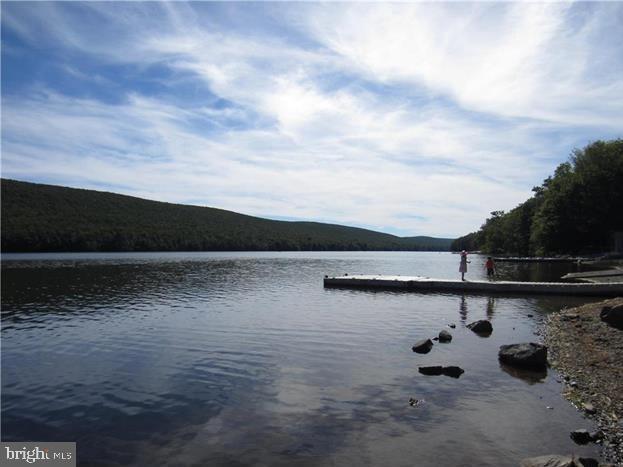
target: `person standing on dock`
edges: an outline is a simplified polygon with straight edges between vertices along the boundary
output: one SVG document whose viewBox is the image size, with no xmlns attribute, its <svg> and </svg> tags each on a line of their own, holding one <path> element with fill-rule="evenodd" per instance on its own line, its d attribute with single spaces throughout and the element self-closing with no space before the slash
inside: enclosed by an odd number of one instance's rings
<svg viewBox="0 0 623 467">
<path fill-rule="evenodd" d="M 461 281 L 465 281 L 464 275 L 467 271 L 467 265 L 470 261 L 467 260 L 467 253 L 464 249 L 461 253 L 461 255 L 459 271 L 461 274 Z"/>
<path fill-rule="evenodd" d="M 488 256 L 485 265 L 487 272 L 487 277 L 492 280 L 495 272 L 495 264 L 492 258 L 493 257 Z"/>
</svg>

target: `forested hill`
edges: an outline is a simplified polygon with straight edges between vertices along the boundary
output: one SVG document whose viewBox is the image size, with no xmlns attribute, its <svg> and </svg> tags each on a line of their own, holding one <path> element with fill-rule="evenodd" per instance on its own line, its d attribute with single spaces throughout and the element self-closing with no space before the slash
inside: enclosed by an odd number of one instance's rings
<svg viewBox="0 0 623 467">
<path fill-rule="evenodd" d="M 425 237 L 413 237 L 405 238 L 358 228 L 312 222 L 292 222 L 268 220 L 219 209 L 159 202 L 111 193 L 1 179 L 2 192 L 1 235 L 3 252 L 88 251 L 172 251 L 349 250 L 415 250 L 448 251 L 452 239 Z"/>
<path fill-rule="evenodd" d="M 533 188 L 534 196 L 508 212 L 494 210 L 478 231 L 460 238 L 453 242 L 452 249 L 480 250 L 490 253 L 503 253 L 516 255 L 571 254 L 600 253 L 613 251 L 614 236 L 623 233 L 623 139 L 607 141 L 597 141 L 580 150 L 574 150 L 568 162 L 558 165 L 554 174 L 546 179 L 541 186 Z"/>
</svg>

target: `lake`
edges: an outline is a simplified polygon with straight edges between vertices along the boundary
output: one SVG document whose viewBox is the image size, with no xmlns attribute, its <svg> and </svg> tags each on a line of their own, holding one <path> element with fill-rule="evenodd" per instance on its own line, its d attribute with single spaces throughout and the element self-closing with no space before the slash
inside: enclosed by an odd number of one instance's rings
<svg viewBox="0 0 623 467">
<path fill-rule="evenodd" d="M 576 446 L 569 437 L 570 430 L 596 427 L 560 396 L 562 388 L 555 372 L 527 373 L 500 366 L 496 355 L 501 344 L 540 340 L 535 334 L 547 313 L 599 298 L 547 297 L 516 297 L 323 289 L 322 276 L 361 273 L 416 275 L 458 279 L 458 256 L 447 253 L 417 252 L 270 252 L 262 253 L 173 253 L 7 254 L 2 256 L 2 441 L 77 441 L 79 465 L 342 466 L 459 466 L 466 465 L 515 466 L 525 457 L 556 453 L 598 456 L 596 446 Z M 555 280 L 575 265 L 498 264 L 501 279 Z M 411 347 L 418 339 L 436 336 L 444 328 L 454 335 L 451 344 L 436 344 L 428 355 L 413 354 Z M 459 378 L 418 374 L 421 365 L 459 365 L 466 372 Z M 464 325 L 488 317 L 495 329 L 488 339 L 477 336 Z M 484 257 L 472 255 L 466 279 L 485 278 Z M 422 402 L 410 406 L 410 397 Z"/>
</svg>

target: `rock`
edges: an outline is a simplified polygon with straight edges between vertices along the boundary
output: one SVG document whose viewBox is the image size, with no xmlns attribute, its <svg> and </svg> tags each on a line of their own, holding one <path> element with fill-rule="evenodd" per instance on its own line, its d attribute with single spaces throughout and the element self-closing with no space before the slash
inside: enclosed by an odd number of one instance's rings
<svg viewBox="0 0 623 467">
<path fill-rule="evenodd" d="M 589 435 L 592 441 L 596 441 L 604 439 L 605 435 L 602 430 L 598 430 L 596 431 L 590 432 Z"/>
<path fill-rule="evenodd" d="M 464 370 L 457 366 L 448 366 L 444 367 L 440 366 L 427 366 L 425 367 L 419 367 L 418 370 L 421 374 L 428 375 L 432 375 L 436 376 L 439 375 L 443 375 L 455 378 L 459 378 L 464 372 Z"/>
<path fill-rule="evenodd" d="M 615 306 L 607 306 L 603 307 L 600 313 L 600 319 L 604 322 L 616 328 L 623 330 L 623 303 Z"/>
<path fill-rule="evenodd" d="M 528 368 L 545 368 L 547 364 L 547 347 L 541 344 L 535 343 L 521 343 L 517 344 L 505 345 L 501 346 L 498 355 L 500 360 L 506 364 L 511 365 Z"/>
<path fill-rule="evenodd" d="M 585 412 L 588 414 L 594 414 L 596 413 L 596 409 L 594 407 L 591 403 L 584 403 L 582 404 L 583 408 L 584 412 Z"/>
<path fill-rule="evenodd" d="M 421 374 L 428 375 L 441 375 L 443 372 L 443 367 L 441 366 L 426 366 L 424 367 L 419 367 L 418 370 Z"/>
<path fill-rule="evenodd" d="M 583 458 L 581 457 L 578 459 L 581 466 L 584 467 L 598 467 L 600 466 L 599 462 L 595 459 L 591 458 Z"/>
<path fill-rule="evenodd" d="M 565 322 L 574 320 L 578 318 L 578 316 L 576 315 L 562 315 L 561 317 L 560 315 L 560 320 Z"/>
<path fill-rule="evenodd" d="M 458 378 L 464 373 L 463 369 L 457 366 L 446 366 L 448 367 L 443 367 L 442 372 L 445 376 L 453 377 L 454 378 Z"/>
<path fill-rule="evenodd" d="M 409 405 L 413 407 L 420 405 L 421 401 L 417 399 L 413 398 L 410 398 L 409 401 Z"/>
<path fill-rule="evenodd" d="M 412 348 L 413 352 L 424 354 L 430 352 L 433 346 L 433 342 L 429 339 L 424 339 L 415 343 L 413 347 Z"/>
<path fill-rule="evenodd" d="M 452 336 L 448 331 L 444 330 L 442 330 L 439 334 L 438 338 L 439 342 L 447 343 L 452 341 Z"/>
<path fill-rule="evenodd" d="M 586 444 L 592 440 L 590 433 L 585 429 L 578 429 L 576 430 L 571 432 L 570 435 L 571 439 L 576 443 L 582 445 Z"/>
<path fill-rule="evenodd" d="M 467 327 L 476 333 L 480 335 L 487 336 L 491 334 L 493 330 L 492 326 L 490 321 L 486 320 L 480 320 L 469 324 L 468 323 Z"/>
<path fill-rule="evenodd" d="M 448 326 L 453 329 L 457 327 L 456 326 L 454 323 L 450 323 Z"/>
<path fill-rule="evenodd" d="M 577 458 L 574 456 L 547 455 L 524 459 L 520 463 L 520 467 L 585 467 L 581 459 Z M 588 464 L 587 467 L 592 464 Z"/>
</svg>

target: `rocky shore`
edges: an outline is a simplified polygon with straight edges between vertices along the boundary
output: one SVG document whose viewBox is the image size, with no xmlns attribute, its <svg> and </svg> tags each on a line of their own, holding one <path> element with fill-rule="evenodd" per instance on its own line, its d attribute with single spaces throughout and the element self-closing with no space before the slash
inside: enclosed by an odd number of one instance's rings
<svg viewBox="0 0 623 467">
<path fill-rule="evenodd" d="M 614 307 L 623 304 L 622 297 L 563 310 L 548 317 L 544 332 L 544 338 L 549 350 L 549 360 L 552 367 L 559 371 L 564 381 L 563 395 L 588 417 L 594 419 L 602 433 L 597 433 L 594 441 L 603 444 L 603 455 L 606 460 L 617 465 L 623 464 L 623 331 L 602 321 L 600 314 L 605 306 Z"/>
</svg>

